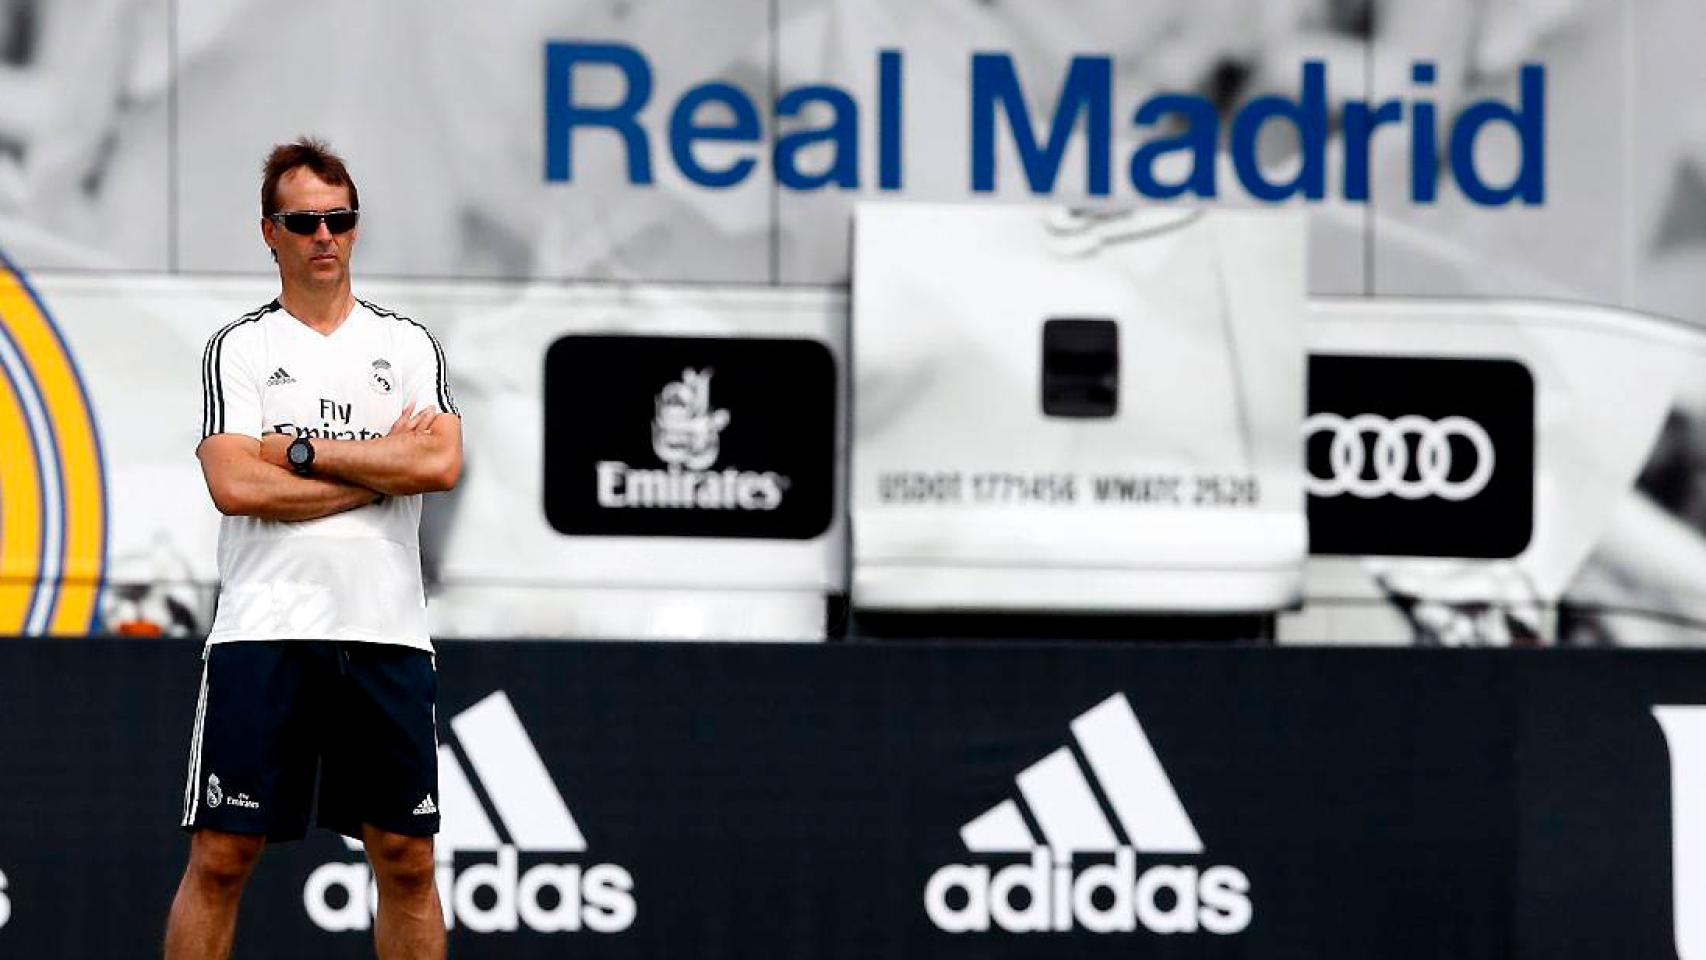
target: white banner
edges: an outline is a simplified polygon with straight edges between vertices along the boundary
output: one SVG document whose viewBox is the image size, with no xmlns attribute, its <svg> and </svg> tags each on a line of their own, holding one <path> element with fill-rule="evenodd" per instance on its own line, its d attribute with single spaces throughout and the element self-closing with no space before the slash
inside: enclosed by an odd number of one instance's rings
<svg viewBox="0 0 1706 960">
<path fill-rule="evenodd" d="M 1402 5 L 1090 0 L 1069 4 L 919 4 L 906 0 L 726 0 L 720 4 L 508 2 L 501 17 L 455 0 L 297 0 L 14 0 L 21 13 L 0 22 L 0 243 L 31 270 L 96 264 L 120 269 L 265 274 L 271 266 L 254 238 L 259 163 L 270 145 L 304 132 L 323 135 L 348 156 L 363 193 L 366 270 L 396 276 L 838 284 L 849 277 L 848 220 L 856 202 L 879 197 L 943 203 L 1034 198 L 1146 203 L 1171 195 L 1193 205 L 1287 202 L 1309 210 L 1311 293 L 1570 297 L 1694 318 L 1706 317 L 1706 191 L 1700 172 L 1706 144 L 1685 96 L 1706 74 L 1690 43 L 1706 28 L 1706 11 L 1689 0 Z M 316 96 L 295 96 L 277 78 L 315 76 Z"/>
<path fill-rule="evenodd" d="M 1277 609 L 1296 601 L 1305 542 L 1296 425 L 1303 417 L 1303 313 L 1302 218 L 1282 213 L 1168 210 L 1100 214 L 1048 208 L 872 205 L 861 209 L 855 236 L 853 517 L 855 606 L 883 609 L 990 609 L 1244 612 Z"/>
<path fill-rule="evenodd" d="M 1282 639 L 1451 643 L 1618 643 L 1697 642 L 1706 616 L 1706 540 L 1699 531 L 1702 503 L 1697 484 L 1702 419 L 1706 413 L 1706 335 L 1687 325 L 1615 309 L 1546 302 L 1346 298 L 1316 301 L 1307 330 L 1311 356 L 1311 416 L 1305 427 L 1312 547 L 1304 610 L 1282 620 Z"/>
<path fill-rule="evenodd" d="M 442 339 L 467 423 L 468 471 L 456 494 L 429 499 L 422 531 L 434 628 L 442 635 L 822 637 L 826 597 L 846 591 L 844 498 L 857 514 L 861 598 L 953 597 L 975 606 L 1083 603 L 1124 610 L 1098 589 L 1147 602 L 1137 579 L 1175 588 L 1161 599 L 1209 611 L 1240 602 L 1302 603 L 1279 621 L 1286 642 L 1698 644 L 1706 618 L 1706 496 L 1698 485 L 1706 439 L 1706 336 L 1683 324 L 1606 308 L 1523 301 L 1332 299 L 1314 301 L 1286 345 L 1271 289 L 1263 322 L 1243 327 L 1237 305 L 1167 254 L 1142 261 L 1129 253 L 1226 219 L 1224 212 L 1106 247 L 1063 232 L 1064 261 L 1028 253 L 971 276 L 977 289 L 945 299 L 931 291 L 956 277 L 950 239 L 892 209 L 898 231 L 860 230 L 916 275 L 887 299 L 860 291 L 856 474 L 844 488 L 847 302 L 833 293 L 747 288 L 379 282 L 361 292 L 429 323 Z M 217 521 L 196 462 L 199 351 L 213 328 L 272 296 L 272 284 L 255 280 L 0 272 L 0 612 L 6 631 L 76 633 L 97 629 L 205 630 L 213 612 Z M 1022 260 L 1074 275 L 1023 287 L 1054 292 L 1048 302 L 1001 293 Z M 551 374 L 553 357 L 597 366 L 580 395 Z M 1256 489 L 1271 506 L 1180 506 L 1173 499 L 1234 495 Z M 1118 375 L 1108 388 L 1099 323 L 1117 317 Z M 1155 322 L 1188 315 L 1192 300 L 1233 307 L 1189 328 Z M 1162 270 L 1172 283 L 1145 286 L 1173 304 L 1131 293 L 1141 269 Z M 1298 583 L 1306 503 L 1312 554 Z M 1223 559 L 1275 563 L 1245 577 Z M 1019 236 L 981 224 L 977 243 Z M 1050 223 L 1034 209 L 1007 227 Z M 1252 474 L 1256 485 L 1198 483 Z M 564 482 L 547 486 L 551 450 Z"/>
<path fill-rule="evenodd" d="M 465 422 L 466 470 L 456 491 L 428 498 L 422 536 L 434 633 L 441 635 L 662 636 L 802 639 L 824 635 L 826 597 L 843 579 L 844 528 L 837 493 L 845 306 L 841 297 L 810 291 L 675 286 L 644 291 L 615 287 L 393 281 L 358 285 L 359 294 L 427 323 L 442 341 Z M 4 486 L 9 527 L 0 533 L 16 583 L 45 569 L 38 552 L 70 557 L 77 572 L 107 581 L 99 621 L 108 629 L 147 622 L 177 633 L 206 630 L 212 610 L 217 519 L 193 454 L 199 437 L 199 358 L 207 336 L 224 322 L 274 297 L 276 285 L 259 281 L 48 274 L 32 277 L 42 316 L 56 325 L 86 394 L 98 456 L 87 456 L 74 477 L 94 492 L 80 496 L 68 480 L 62 509 L 41 510 L 21 484 Z M 632 467 L 667 477 L 670 468 L 653 449 L 671 385 L 703 374 L 724 426 L 722 450 L 697 477 L 676 478 L 696 503 L 627 503 L 619 513 L 660 517 L 635 535 L 579 535 L 554 528 L 548 513 L 544 452 L 598 428 L 638 444 Z M 607 362 L 589 382 L 594 403 L 563 410 L 548 435 L 545 408 L 548 353 L 574 355 L 593 334 L 617 342 L 686 344 L 688 359 L 641 382 Z M 703 343 L 727 351 L 771 342 L 813 350 L 825 372 L 811 398 L 775 391 L 773 382 L 749 375 L 740 383 L 691 358 Z M 54 440 L 67 447 L 82 408 L 65 405 L 7 439 L 32 442 L 50 467 Z M 760 503 L 748 512 L 724 478 L 749 474 L 787 486 L 778 504 Z M 764 462 L 731 462 L 745 451 L 763 461 L 770 443 L 818 451 L 784 478 Z M 810 500 L 784 529 L 742 526 L 741 514 L 788 517 L 795 501 Z M 596 507 L 597 476 L 591 464 L 563 481 Z M 734 522 L 672 537 L 680 517 L 717 514 Z M 54 606 L 46 590 L 16 590 L 20 617 Z M 24 518 L 63 516 L 63 534 L 47 545 L 39 523 L 26 541 Z M 763 437 L 775 410 L 791 410 L 787 437 Z M 59 358 L 46 334 L 36 340 L 36 368 Z M 61 624 L 67 631 L 89 627 L 87 602 L 80 623 Z M 601 399 L 627 396 L 625 408 Z"/>
</svg>

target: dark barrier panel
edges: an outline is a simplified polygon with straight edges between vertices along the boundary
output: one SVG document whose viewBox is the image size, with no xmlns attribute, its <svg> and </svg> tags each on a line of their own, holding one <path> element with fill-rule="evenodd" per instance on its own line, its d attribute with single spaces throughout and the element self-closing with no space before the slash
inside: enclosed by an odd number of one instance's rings
<svg viewBox="0 0 1706 960">
<path fill-rule="evenodd" d="M 1672 890 L 1672 765 L 1685 801 L 1705 778 L 1706 653 L 1277 650 L 1069 645 L 702 645 L 485 642 L 442 647 L 441 804 L 454 859 L 440 870 L 455 920 L 455 957 L 869 958 L 1042 957 L 1674 957 L 1706 908 L 1700 890 Z M 177 642 L 0 642 L 0 957 L 150 957 L 185 853 L 178 817 L 199 666 L 194 646 Z M 245 901 L 238 942 L 242 957 L 370 957 L 361 855 L 322 832 L 268 852 Z M 1706 834 L 1704 805 L 1683 803 L 1677 822 L 1679 876 L 1706 873 L 1688 838 Z M 1698 906 L 1673 925 L 1673 897 Z"/>
</svg>

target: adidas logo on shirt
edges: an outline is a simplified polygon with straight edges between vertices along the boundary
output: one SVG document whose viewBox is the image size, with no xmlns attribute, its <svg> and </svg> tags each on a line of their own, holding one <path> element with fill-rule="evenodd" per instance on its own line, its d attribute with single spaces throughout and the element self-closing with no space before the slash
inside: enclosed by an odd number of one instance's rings
<svg viewBox="0 0 1706 960">
<path fill-rule="evenodd" d="M 1248 927 L 1253 915 L 1247 875 L 1235 867 L 1156 864 L 1138 873 L 1137 854 L 1201 856 L 1204 845 L 1125 696 L 1118 693 L 1071 721 L 1071 731 L 1090 769 L 1084 769 L 1065 745 L 1016 775 L 1018 793 L 1043 837 L 1039 843 L 1016 800 L 1006 799 L 963 825 L 959 835 L 970 853 L 1008 859 L 1010 865 L 951 864 L 938 869 L 927 882 L 924 899 L 930 920 L 940 929 L 951 933 L 984 932 L 992 926 L 1011 933 L 1063 932 L 1078 929 L 1100 934 L 1129 933 L 1141 927 L 1155 933 L 1237 933 Z"/>
<path fill-rule="evenodd" d="M 270 376 L 266 382 L 266 386 L 271 387 L 275 387 L 295 383 L 295 379 L 289 375 L 285 369 L 280 367 Z"/>
<path fill-rule="evenodd" d="M 471 767 L 472 781 L 448 743 L 439 746 L 439 800 L 442 806 L 441 829 L 436 839 L 437 883 L 448 929 L 459 923 L 477 933 L 513 932 L 522 927 L 542 933 L 588 931 L 611 934 L 627 929 L 637 916 L 633 877 L 625 867 L 604 863 L 587 866 L 562 861 L 561 855 L 585 853 L 588 844 L 507 696 L 500 690 L 455 716 L 449 724 Z M 304 888 L 303 900 L 311 920 L 326 931 L 365 931 L 371 926 L 370 873 L 365 862 L 329 862 L 314 870 Z M 413 811 L 417 816 L 440 812 L 430 793 Z M 457 868 L 456 853 L 496 856 Z M 476 793 L 474 783 L 480 783 L 491 803 L 491 817 Z M 534 856 L 523 870 L 521 853 L 552 855 L 547 859 Z M 343 888 L 342 896 L 329 895 L 334 886 Z M 346 844 L 357 851 L 361 845 L 352 840 Z"/>
</svg>

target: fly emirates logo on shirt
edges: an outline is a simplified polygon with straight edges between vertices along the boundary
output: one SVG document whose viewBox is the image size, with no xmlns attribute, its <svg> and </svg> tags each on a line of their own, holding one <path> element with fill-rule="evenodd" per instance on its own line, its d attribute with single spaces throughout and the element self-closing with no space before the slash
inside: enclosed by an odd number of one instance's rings
<svg viewBox="0 0 1706 960">
<path fill-rule="evenodd" d="M 328 398 L 318 398 L 318 424 L 300 424 L 288 421 L 272 423 L 270 432 L 314 439 L 353 440 L 366 440 L 379 439 L 387 434 L 383 431 L 370 430 L 364 425 L 352 424 L 355 404 Z"/>
</svg>

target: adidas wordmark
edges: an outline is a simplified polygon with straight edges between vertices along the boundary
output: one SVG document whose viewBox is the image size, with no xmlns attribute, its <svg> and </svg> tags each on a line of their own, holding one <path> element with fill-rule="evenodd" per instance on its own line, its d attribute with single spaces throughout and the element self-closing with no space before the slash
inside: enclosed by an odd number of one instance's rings
<svg viewBox="0 0 1706 960">
<path fill-rule="evenodd" d="M 512 932 L 524 927 L 541 933 L 588 931 L 611 934 L 629 928 L 637 915 L 633 877 L 625 867 L 604 863 L 586 866 L 562 861 L 562 854 L 583 854 L 588 845 L 507 696 L 500 690 L 454 717 L 450 725 L 509 840 L 505 842 L 484 810 L 470 780 L 448 745 L 439 746 L 439 780 L 443 817 L 435 846 L 438 858 L 437 883 L 447 928 L 459 924 L 477 933 Z M 305 885 L 303 899 L 312 922 L 327 931 L 368 930 L 373 912 L 370 872 L 366 863 L 330 862 L 315 869 Z M 457 869 L 455 853 L 496 854 L 493 861 L 471 863 Z M 413 811 L 419 816 L 439 811 L 430 794 Z M 344 889 L 341 897 L 328 896 L 334 886 Z"/>
<path fill-rule="evenodd" d="M 1039 844 L 1015 801 L 1007 799 L 965 824 L 959 833 L 969 853 L 1009 856 L 1009 865 L 996 869 L 989 864 L 951 864 L 938 869 L 927 882 L 924 899 L 927 913 L 937 928 L 953 933 L 987 931 L 992 925 L 1007 932 L 1063 932 L 1079 928 L 1094 933 L 1124 933 L 1141 927 L 1155 933 L 1237 933 L 1247 928 L 1253 916 L 1248 877 L 1236 867 L 1157 864 L 1138 872 L 1136 855 L 1201 855 L 1204 846 L 1125 696 L 1116 694 L 1072 721 L 1071 730 L 1108 804 L 1106 812 L 1071 750 L 1064 746 L 1017 775 L 1016 786 L 1044 837 Z M 1097 860 L 1074 870 L 1075 855 L 1094 854 Z M 1028 862 L 1010 863 L 1013 854 L 1028 854 Z"/>
</svg>

